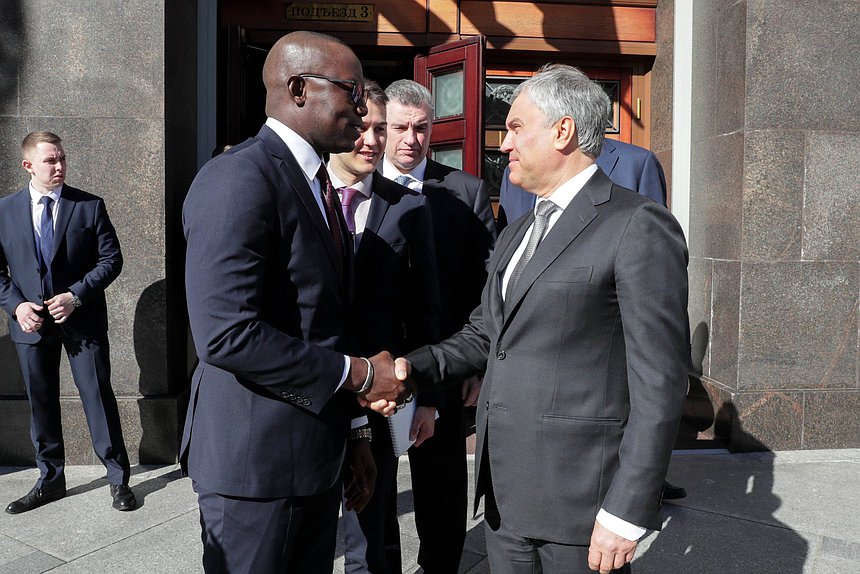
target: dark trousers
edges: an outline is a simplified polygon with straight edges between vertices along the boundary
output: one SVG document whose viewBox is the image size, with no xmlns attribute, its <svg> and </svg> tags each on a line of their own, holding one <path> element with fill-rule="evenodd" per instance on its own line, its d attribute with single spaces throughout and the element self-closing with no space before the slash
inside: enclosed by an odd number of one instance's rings
<svg viewBox="0 0 860 574">
<path fill-rule="evenodd" d="M 345 552 L 345 572 L 362 571 L 361 566 L 351 564 L 351 551 L 366 545 L 364 556 L 368 571 L 373 574 L 398 574 L 402 573 L 399 523 L 397 519 L 397 476 L 398 460 L 394 455 L 388 423 L 388 419 L 375 413 L 367 413 L 373 434 L 371 446 L 375 463 L 377 467 L 377 477 L 372 498 L 357 517 L 360 532 L 347 532 L 347 548 Z"/>
<path fill-rule="evenodd" d="M 96 455 L 105 466 L 109 484 L 127 484 L 130 473 L 128 457 L 124 443 L 116 399 L 110 381 L 109 345 L 106 337 L 102 339 L 73 340 L 66 337 L 58 326 L 48 323 L 43 328 L 41 340 L 35 344 L 16 344 L 31 409 L 31 436 L 36 452 L 35 457 L 37 466 L 40 470 L 39 487 L 49 491 L 65 488 L 64 468 L 65 456 L 61 421 L 59 373 L 62 348 L 65 348 L 75 384 L 79 392 Z"/>
<path fill-rule="evenodd" d="M 485 509 L 485 528 L 486 546 L 490 571 L 494 574 L 595 574 L 588 566 L 588 546 L 563 544 L 525 537 L 515 534 L 506 528 L 497 508 L 491 480 L 484 497 Z M 630 563 L 612 572 L 618 574 L 631 574 Z"/>
<path fill-rule="evenodd" d="M 409 450 L 416 528 L 420 543 L 417 561 L 426 574 L 457 574 L 466 534 L 467 504 L 467 475 L 463 409 L 459 384 L 445 392 L 446 406 L 439 410 L 440 415 L 436 422 L 434 435 L 420 446 Z"/>
<path fill-rule="evenodd" d="M 341 487 L 340 481 L 334 488 L 315 496 L 283 498 L 249 498 L 226 496 L 205 490 L 195 482 L 193 486 L 198 495 L 202 539 L 204 548 L 203 561 L 204 571 L 208 574 L 331 574 L 333 568 Z"/>
</svg>

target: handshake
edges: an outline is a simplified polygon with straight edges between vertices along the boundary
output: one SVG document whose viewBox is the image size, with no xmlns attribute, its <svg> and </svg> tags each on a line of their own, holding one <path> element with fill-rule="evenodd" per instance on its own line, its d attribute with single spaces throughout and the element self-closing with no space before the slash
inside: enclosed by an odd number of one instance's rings
<svg viewBox="0 0 860 574">
<path fill-rule="evenodd" d="M 350 370 L 343 387 L 356 393 L 360 404 L 373 410 L 385 416 L 390 416 L 413 399 L 416 390 L 413 383 L 408 379 L 411 372 L 411 365 L 405 358 L 395 358 L 389 353 L 384 351 L 372 357 L 366 358 L 350 357 Z"/>
</svg>

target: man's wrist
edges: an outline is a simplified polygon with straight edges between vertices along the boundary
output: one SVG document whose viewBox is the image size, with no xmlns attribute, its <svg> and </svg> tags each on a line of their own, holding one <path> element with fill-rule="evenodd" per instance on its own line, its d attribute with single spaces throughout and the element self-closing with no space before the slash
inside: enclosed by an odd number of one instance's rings
<svg viewBox="0 0 860 574">
<path fill-rule="evenodd" d="M 357 358 L 364 362 L 366 367 L 366 372 L 365 377 L 360 386 L 352 390 L 357 394 L 361 395 L 365 394 L 372 388 L 374 375 L 374 371 L 373 366 L 369 359 L 362 357 Z"/>
<path fill-rule="evenodd" d="M 350 430 L 349 438 L 351 442 L 352 441 L 365 439 L 372 442 L 372 429 L 368 426 L 362 426 L 364 427 L 355 428 Z"/>
<path fill-rule="evenodd" d="M 69 293 L 70 294 L 72 298 L 72 302 L 75 308 L 82 306 L 82 301 L 74 292 L 70 290 Z"/>
</svg>

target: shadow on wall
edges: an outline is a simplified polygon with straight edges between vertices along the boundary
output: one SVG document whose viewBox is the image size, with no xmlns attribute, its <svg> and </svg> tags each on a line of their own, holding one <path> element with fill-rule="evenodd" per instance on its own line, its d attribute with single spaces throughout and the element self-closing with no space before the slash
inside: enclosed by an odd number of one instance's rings
<svg viewBox="0 0 860 574">
<path fill-rule="evenodd" d="M 166 280 L 159 280 L 146 288 L 139 297 L 135 310 L 133 331 L 134 351 L 140 374 L 138 388 L 142 397 L 138 402 L 142 435 L 139 447 L 139 460 L 141 464 L 168 464 L 176 461 L 180 415 L 177 404 L 184 404 L 184 400 L 178 400 L 172 396 L 169 386 L 167 353 Z"/>
<path fill-rule="evenodd" d="M 701 438 L 714 438 L 715 410 L 709 394 L 702 383 L 703 365 L 709 342 L 709 329 L 707 324 L 703 322 L 698 324 L 693 333 L 691 341 L 691 361 L 688 376 L 688 390 L 685 402 L 683 418 L 679 430 L 679 436 L 676 442 L 676 448 L 688 448 Z"/>
<path fill-rule="evenodd" d="M 18 90 L 17 86 L 18 72 L 23 63 L 24 51 L 20 47 L 25 44 L 25 38 L 23 22 L 23 12 L 20 0 L 3 0 L 3 8 L 0 12 L 0 109 L 5 109 L 7 103 L 17 97 Z"/>
</svg>

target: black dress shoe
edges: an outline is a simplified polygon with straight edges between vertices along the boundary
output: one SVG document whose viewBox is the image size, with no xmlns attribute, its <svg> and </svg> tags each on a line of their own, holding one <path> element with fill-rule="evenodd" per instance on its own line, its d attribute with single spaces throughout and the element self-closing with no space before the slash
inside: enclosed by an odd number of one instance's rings
<svg viewBox="0 0 860 574">
<path fill-rule="evenodd" d="M 129 511 L 137 508 L 137 502 L 135 497 L 128 485 L 123 484 L 121 485 L 110 485 L 110 492 L 113 499 L 112 508 L 122 511 Z"/>
<path fill-rule="evenodd" d="M 662 497 L 664 500 L 681 499 L 685 498 L 687 495 L 686 490 L 682 487 L 676 486 L 672 484 L 667 481 L 664 481 L 663 486 L 663 495 Z"/>
<path fill-rule="evenodd" d="M 17 514 L 29 511 L 62 498 L 66 496 L 66 488 L 53 491 L 46 491 L 38 487 L 34 487 L 25 496 L 9 504 L 6 508 L 6 512 L 10 514 Z"/>
</svg>

